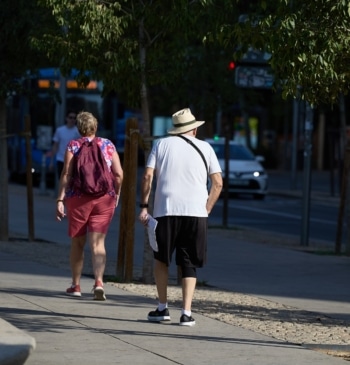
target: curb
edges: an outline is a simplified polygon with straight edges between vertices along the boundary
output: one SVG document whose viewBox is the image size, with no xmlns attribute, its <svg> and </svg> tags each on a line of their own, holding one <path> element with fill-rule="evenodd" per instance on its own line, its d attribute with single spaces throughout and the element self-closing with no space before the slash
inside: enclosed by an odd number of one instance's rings
<svg viewBox="0 0 350 365">
<path fill-rule="evenodd" d="M 35 339 L 16 327 L 4 320 L 0 318 L 0 364 L 5 365 L 20 365 L 24 364 L 31 353 L 36 347 L 36 343 Z"/>
</svg>

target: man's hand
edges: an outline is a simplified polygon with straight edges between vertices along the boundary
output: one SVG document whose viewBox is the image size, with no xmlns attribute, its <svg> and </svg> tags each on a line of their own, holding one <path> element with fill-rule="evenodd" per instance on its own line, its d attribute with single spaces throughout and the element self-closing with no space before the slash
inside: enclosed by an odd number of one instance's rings
<svg viewBox="0 0 350 365">
<path fill-rule="evenodd" d="M 148 213 L 147 208 L 142 208 L 139 215 L 139 219 L 141 223 L 145 226 L 147 226 L 149 218 L 148 217 Z"/>
</svg>

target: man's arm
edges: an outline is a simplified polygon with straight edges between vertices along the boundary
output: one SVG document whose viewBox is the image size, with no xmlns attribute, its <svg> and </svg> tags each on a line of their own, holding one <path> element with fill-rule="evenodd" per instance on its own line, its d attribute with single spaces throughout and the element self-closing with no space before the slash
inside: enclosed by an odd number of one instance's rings
<svg viewBox="0 0 350 365">
<path fill-rule="evenodd" d="M 219 197 L 222 190 L 223 184 L 222 176 L 221 173 L 214 173 L 209 176 L 211 181 L 211 184 L 208 198 L 206 206 L 206 208 L 209 215 L 211 211 Z"/>
<path fill-rule="evenodd" d="M 151 193 L 152 184 L 154 173 L 154 169 L 149 167 L 146 167 L 142 180 L 141 185 L 141 199 L 140 203 L 141 209 L 139 216 L 140 222 L 146 225 L 148 221 L 148 212 L 147 212 L 150 193 Z"/>
<path fill-rule="evenodd" d="M 141 199 L 140 204 L 148 204 L 149 196 L 150 196 L 153 178 L 154 173 L 154 169 L 149 167 L 146 167 L 142 180 L 141 185 Z"/>
</svg>

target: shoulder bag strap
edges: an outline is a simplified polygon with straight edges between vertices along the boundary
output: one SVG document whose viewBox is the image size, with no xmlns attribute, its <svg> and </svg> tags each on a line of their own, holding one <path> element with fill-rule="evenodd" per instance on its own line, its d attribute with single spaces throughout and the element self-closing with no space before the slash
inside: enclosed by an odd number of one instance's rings
<svg viewBox="0 0 350 365">
<path fill-rule="evenodd" d="M 188 143 L 195 148 L 200 155 L 204 163 L 207 173 L 208 174 L 209 174 L 208 167 L 207 163 L 203 154 L 199 148 L 189 139 L 185 137 L 182 135 L 176 135 L 186 141 Z"/>
</svg>

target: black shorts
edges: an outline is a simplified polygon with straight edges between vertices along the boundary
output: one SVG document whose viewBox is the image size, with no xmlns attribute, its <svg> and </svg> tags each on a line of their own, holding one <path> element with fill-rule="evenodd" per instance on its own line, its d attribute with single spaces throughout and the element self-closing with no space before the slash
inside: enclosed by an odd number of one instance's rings
<svg viewBox="0 0 350 365">
<path fill-rule="evenodd" d="M 207 253 L 207 217 L 173 216 L 156 217 L 158 222 L 156 230 L 156 236 L 158 247 L 158 252 L 154 252 L 154 258 L 164 263 L 169 266 L 171 262 L 173 253 L 176 248 L 176 265 L 183 267 L 192 267 L 197 268 L 201 267 L 206 263 Z"/>
<path fill-rule="evenodd" d="M 59 180 L 61 175 L 61 174 L 63 170 L 64 164 L 64 162 L 60 161 L 56 161 L 57 172 L 58 178 Z"/>
</svg>

